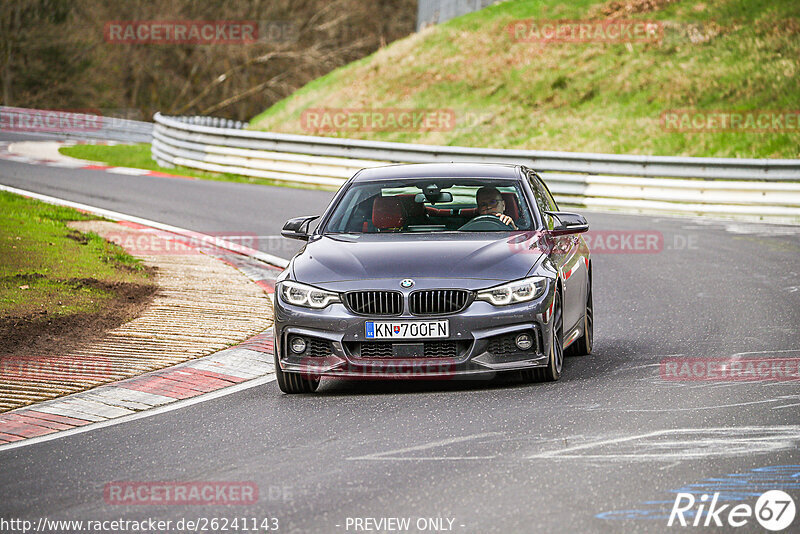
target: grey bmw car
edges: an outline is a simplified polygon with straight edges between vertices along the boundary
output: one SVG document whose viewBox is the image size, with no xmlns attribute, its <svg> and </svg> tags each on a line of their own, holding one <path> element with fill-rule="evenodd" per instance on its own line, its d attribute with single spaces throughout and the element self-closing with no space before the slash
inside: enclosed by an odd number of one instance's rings
<svg viewBox="0 0 800 534">
<path fill-rule="evenodd" d="M 513 370 L 529 381 L 557 381 L 561 376 L 565 353 L 591 354 L 593 333 L 592 264 L 587 245 L 580 234 L 589 228 L 583 216 L 560 211 L 547 186 L 535 172 L 519 164 L 401 164 L 361 170 L 342 186 L 323 215 L 293 218 L 284 225 L 282 236 L 308 241 L 277 280 L 275 296 L 275 365 L 279 387 L 286 393 L 315 392 L 322 377 L 391 378 L 444 378 L 482 376 Z"/>
</svg>

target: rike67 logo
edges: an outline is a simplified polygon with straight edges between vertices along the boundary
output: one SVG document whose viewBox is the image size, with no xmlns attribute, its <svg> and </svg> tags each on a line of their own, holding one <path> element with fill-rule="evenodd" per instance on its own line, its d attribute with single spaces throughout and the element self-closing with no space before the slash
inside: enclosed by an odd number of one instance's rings
<svg viewBox="0 0 800 534">
<path fill-rule="evenodd" d="M 712 495 L 704 494 L 698 498 L 692 493 L 678 493 L 672 508 L 668 521 L 668 526 L 678 525 L 683 527 L 694 526 L 740 527 L 749 524 L 754 518 L 760 526 L 769 531 L 780 531 L 785 529 L 793 523 L 796 513 L 795 503 L 791 496 L 782 490 L 771 490 L 759 495 L 754 507 L 743 502 L 735 505 L 719 503 L 721 493 L 717 492 Z"/>
</svg>

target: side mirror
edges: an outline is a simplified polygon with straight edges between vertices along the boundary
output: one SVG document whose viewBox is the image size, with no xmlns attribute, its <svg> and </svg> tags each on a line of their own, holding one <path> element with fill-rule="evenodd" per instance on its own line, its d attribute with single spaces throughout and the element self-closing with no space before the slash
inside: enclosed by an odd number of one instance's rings
<svg viewBox="0 0 800 534">
<path fill-rule="evenodd" d="M 549 233 L 553 235 L 564 235 L 582 233 L 589 230 L 589 225 L 585 218 L 581 215 L 576 213 L 566 212 L 546 211 L 545 213 L 555 218 L 558 223 L 554 227 Z"/>
<path fill-rule="evenodd" d="M 284 224 L 281 234 L 284 237 L 294 239 L 298 239 L 306 241 L 309 239 L 308 230 L 310 222 L 318 218 L 320 216 L 304 216 L 291 219 Z"/>
</svg>

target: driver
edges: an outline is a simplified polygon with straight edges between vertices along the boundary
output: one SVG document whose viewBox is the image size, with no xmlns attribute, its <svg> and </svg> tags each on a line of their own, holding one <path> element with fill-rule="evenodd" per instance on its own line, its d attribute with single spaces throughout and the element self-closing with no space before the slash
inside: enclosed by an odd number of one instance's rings
<svg viewBox="0 0 800 534">
<path fill-rule="evenodd" d="M 498 217 L 500 221 L 517 231 L 517 226 L 511 217 L 505 214 L 505 203 L 499 190 L 492 186 L 482 186 L 476 193 L 476 202 L 479 216 L 486 215 L 492 215 Z"/>
</svg>

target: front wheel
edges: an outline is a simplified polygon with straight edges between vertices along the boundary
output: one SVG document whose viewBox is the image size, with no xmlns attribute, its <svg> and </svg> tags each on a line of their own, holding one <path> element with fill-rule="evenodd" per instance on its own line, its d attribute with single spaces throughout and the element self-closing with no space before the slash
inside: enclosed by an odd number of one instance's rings
<svg viewBox="0 0 800 534">
<path fill-rule="evenodd" d="M 288 394 L 312 393 L 317 390 L 320 382 L 319 376 L 311 376 L 304 373 L 286 372 L 281 369 L 278 358 L 277 353 L 274 354 L 275 371 L 278 384 L 281 391 Z M 277 352 L 277 343 L 275 346 Z"/>
</svg>

